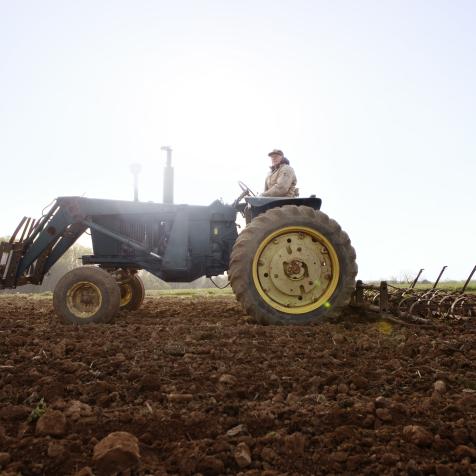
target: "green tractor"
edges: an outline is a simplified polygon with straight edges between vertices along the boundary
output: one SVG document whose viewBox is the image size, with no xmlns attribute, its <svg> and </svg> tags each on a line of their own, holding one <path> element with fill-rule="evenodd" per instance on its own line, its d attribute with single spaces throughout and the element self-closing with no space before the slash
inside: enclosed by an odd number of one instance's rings
<svg viewBox="0 0 476 476">
<path fill-rule="evenodd" d="M 357 271 L 356 255 L 348 236 L 337 223 L 320 210 L 320 198 L 270 198 L 250 196 L 248 187 L 242 184 L 243 192 L 231 206 L 217 200 L 208 206 L 179 205 L 171 203 L 150 203 L 69 197 L 60 197 L 46 214 L 38 220 L 24 218 L 10 240 L 0 244 L 0 289 L 41 283 L 46 273 L 73 243 L 89 229 L 92 237 L 93 254 L 82 257 L 83 266 L 71 271 L 61 278 L 54 291 L 54 308 L 63 322 L 77 324 L 103 323 L 111 321 L 120 309 L 131 310 L 138 309 L 143 301 L 144 289 L 137 272 L 143 268 L 167 282 L 190 282 L 201 276 L 211 277 L 227 272 L 234 293 L 246 312 L 261 324 L 307 324 L 338 315 L 348 303 L 354 290 Z M 249 222 L 244 230 L 238 235 L 237 213 L 246 213 Z"/>
</svg>

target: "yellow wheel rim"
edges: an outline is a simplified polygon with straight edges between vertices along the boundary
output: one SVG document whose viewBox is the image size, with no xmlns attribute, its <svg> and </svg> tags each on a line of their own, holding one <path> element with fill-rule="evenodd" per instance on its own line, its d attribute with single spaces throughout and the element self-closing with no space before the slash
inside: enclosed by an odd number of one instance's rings
<svg viewBox="0 0 476 476">
<path fill-rule="evenodd" d="M 265 302 L 278 311 L 289 314 L 302 314 L 310 312 L 322 306 L 330 307 L 329 299 L 337 288 L 340 271 L 339 261 L 335 249 L 328 239 L 312 228 L 298 226 L 281 228 L 268 236 L 261 242 L 255 254 L 252 265 L 253 282 L 258 292 Z"/>
<path fill-rule="evenodd" d="M 66 301 L 67 306 L 70 312 L 78 318 L 89 318 L 95 315 L 102 305 L 102 294 L 99 288 L 93 283 L 86 281 L 82 281 L 73 285 L 67 292 Z"/>
<path fill-rule="evenodd" d="M 132 286 L 128 283 L 124 283 L 120 285 L 121 300 L 120 298 L 120 307 L 123 307 L 130 303 L 131 300 L 133 295 L 133 291 Z"/>
</svg>

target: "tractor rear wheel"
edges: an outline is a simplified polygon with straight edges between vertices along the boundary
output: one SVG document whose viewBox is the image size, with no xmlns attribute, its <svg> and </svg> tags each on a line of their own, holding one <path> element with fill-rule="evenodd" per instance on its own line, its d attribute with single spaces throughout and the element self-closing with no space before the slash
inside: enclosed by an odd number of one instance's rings
<svg viewBox="0 0 476 476">
<path fill-rule="evenodd" d="M 301 325 L 321 321 L 327 318 L 337 316 L 349 302 L 355 286 L 355 279 L 357 272 L 356 255 L 348 236 L 336 222 L 320 211 L 304 206 L 287 205 L 279 208 L 270 209 L 257 217 L 245 228 L 236 241 L 231 255 L 229 272 L 231 285 L 238 300 L 248 314 L 263 324 L 272 324 Z"/>
<path fill-rule="evenodd" d="M 96 323 L 108 323 L 113 319 L 120 307 L 120 290 L 115 280 L 109 273 L 102 269 L 94 266 L 85 266 L 71 270 L 61 278 L 55 288 L 53 296 L 53 305 L 56 312 L 64 323 L 82 325 Z"/>
<path fill-rule="evenodd" d="M 127 310 L 131 311 L 139 309 L 143 302 L 145 295 L 145 290 L 143 282 L 141 278 L 137 274 L 133 274 L 127 282 L 123 282 L 119 285 L 121 298 L 120 299 L 120 310 Z"/>
</svg>

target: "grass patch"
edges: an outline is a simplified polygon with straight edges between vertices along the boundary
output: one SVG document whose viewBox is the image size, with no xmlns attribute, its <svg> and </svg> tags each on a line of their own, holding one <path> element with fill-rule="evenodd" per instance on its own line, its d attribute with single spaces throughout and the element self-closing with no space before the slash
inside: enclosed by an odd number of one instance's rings
<svg viewBox="0 0 476 476">
<path fill-rule="evenodd" d="M 448 291 L 452 292 L 459 291 L 464 287 L 465 281 L 445 281 L 439 283 L 436 289 Z M 433 283 L 417 283 L 415 289 L 428 290 L 433 287 Z M 386 281 L 389 285 L 400 288 L 408 288 L 410 285 L 410 283 L 406 283 Z M 476 293 L 476 282 L 472 281 L 468 285 L 465 291 L 467 293 Z M 378 285 L 380 283 L 374 283 Z"/>
<path fill-rule="evenodd" d="M 233 290 L 229 287 L 223 289 L 213 288 L 180 289 L 149 290 L 146 291 L 146 295 L 151 297 L 170 296 L 202 297 L 219 296 L 229 296 L 233 295 Z"/>
<path fill-rule="evenodd" d="M 29 293 L 13 291 L 9 292 L 10 291 L 5 291 L 0 294 L 0 298 L 23 297 L 27 298 L 25 297 L 36 299 L 43 299 L 52 298 L 53 294 L 51 291 L 42 292 L 34 293 Z"/>
<path fill-rule="evenodd" d="M 41 399 L 36 406 L 32 411 L 29 416 L 27 420 L 28 423 L 34 422 L 36 421 L 46 412 L 47 408 L 46 403 L 45 403 L 43 398 L 41 398 Z"/>
</svg>

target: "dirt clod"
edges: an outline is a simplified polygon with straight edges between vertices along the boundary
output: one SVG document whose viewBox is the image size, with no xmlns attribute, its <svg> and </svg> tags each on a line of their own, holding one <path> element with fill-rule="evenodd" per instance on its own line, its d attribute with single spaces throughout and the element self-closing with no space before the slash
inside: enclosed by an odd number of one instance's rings
<svg viewBox="0 0 476 476">
<path fill-rule="evenodd" d="M 400 459 L 399 455 L 395 453 L 384 453 L 382 456 L 381 460 L 384 465 L 391 466 L 397 464 Z"/>
<path fill-rule="evenodd" d="M 380 408 L 389 408 L 391 404 L 391 402 L 389 399 L 382 396 L 380 396 L 375 399 L 375 407 Z"/>
<path fill-rule="evenodd" d="M 0 444 L 2 447 L 5 443 L 6 444 L 7 437 L 5 429 L 1 424 L 0 426 Z"/>
<path fill-rule="evenodd" d="M 236 462 L 240 468 L 244 468 L 250 465 L 252 460 L 250 450 L 247 444 L 241 441 L 236 447 L 234 451 L 234 458 Z"/>
<path fill-rule="evenodd" d="M 121 431 L 111 433 L 95 445 L 93 453 L 93 464 L 99 474 L 108 475 L 129 470 L 139 463 L 140 459 L 140 455 L 138 443 L 138 439 L 133 435 L 126 432 Z"/>
<path fill-rule="evenodd" d="M 235 376 L 228 374 L 224 374 L 220 376 L 219 381 L 220 384 L 229 385 L 235 385 L 237 382 L 237 380 Z"/>
<path fill-rule="evenodd" d="M 455 474 L 454 470 L 448 465 L 440 464 L 438 465 L 436 465 L 435 470 L 436 475 L 439 476 L 454 476 Z"/>
<path fill-rule="evenodd" d="M 296 457 L 303 454 L 305 449 L 306 443 L 306 438 L 303 434 L 299 432 L 295 432 L 294 434 L 288 435 L 284 438 L 284 446 L 287 453 Z"/>
<path fill-rule="evenodd" d="M 377 408 L 376 411 L 376 416 L 381 420 L 384 422 L 390 422 L 393 420 L 392 416 L 390 412 L 387 408 Z"/>
<path fill-rule="evenodd" d="M 4 467 L 6 465 L 10 462 L 11 457 L 9 453 L 5 452 L 0 452 L 0 468 Z"/>
<path fill-rule="evenodd" d="M 226 432 L 226 436 L 231 437 L 235 437 L 239 435 L 245 434 L 247 432 L 246 427 L 245 425 L 241 424 L 230 429 Z"/>
<path fill-rule="evenodd" d="M 55 410 L 47 410 L 38 420 L 36 426 L 36 432 L 41 435 L 59 436 L 63 436 L 66 432 L 66 420 L 65 416 L 61 411 Z"/>
<path fill-rule="evenodd" d="M 465 445 L 460 445 L 454 450 L 455 456 L 459 459 L 468 458 L 473 461 L 476 461 L 476 449 Z"/>
<path fill-rule="evenodd" d="M 91 468 L 92 467 L 86 466 L 74 474 L 74 476 L 94 476 L 94 474 Z"/>
<path fill-rule="evenodd" d="M 182 394 L 172 393 L 167 395 L 168 400 L 171 402 L 189 402 L 193 400 L 193 395 L 191 394 Z"/>
<path fill-rule="evenodd" d="M 212 456 L 206 456 L 198 463 L 197 470 L 204 473 L 204 474 L 213 476 L 214 475 L 218 475 L 224 472 L 225 466 L 222 460 L 216 457 Z"/>
<path fill-rule="evenodd" d="M 441 380 L 437 380 L 433 385 L 435 392 L 442 394 L 446 393 L 446 384 L 445 382 Z"/>
<path fill-rule="evenodd" d="M 71 420 L 76 421 L 83 417 L 89 417 L 93 415 L 93 411 L 90 405 L 77 400 L 72 400 L 64 412 L 65 416 Z"/>
<path fill-rule="evenodd" d="M 261 459 L 266 462 L 271 463 L 275 462 L 278 458 L 277 454 L 272 448 L 268 447 L 264 447 L 261 452 Z"/>
<path fill-rule="evenodd" d="M 423 447 L 431 445 L 433 439 L 433 435 L 429 431 L 422 427 L 417 425 L 408 425 L 403 428 L 403 436 L 409 441 L 414 444 L 418 446 L 422 446 Z"/>
<path fill-rule="evenodd" d="M 47 453 L 50 458 L 60 458 L 64 456 L 65 452 L 65 448 L 63 443 L 64 442 L 52 440 L 48 445 Z"/>
</svg>

